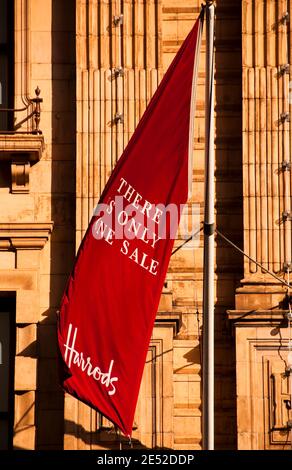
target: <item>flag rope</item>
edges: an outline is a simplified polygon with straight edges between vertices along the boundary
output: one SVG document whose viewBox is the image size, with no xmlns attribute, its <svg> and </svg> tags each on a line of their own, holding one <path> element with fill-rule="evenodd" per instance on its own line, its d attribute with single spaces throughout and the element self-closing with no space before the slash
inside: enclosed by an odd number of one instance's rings
<svg viewBox="0 0 292 470">
<path fill-rule="evenodd" d="M 195 232 L 186 240 L 179 246 L 172 251 L 171 256 L 172 256 L 190 241 L 194 238 L 203 230 L 203 226 L 200 227 L 202 228 L 200 228 Z"/>
<path fill-rule="evenodd" d="M 251 261 L 254 263 L 264 271 L 269 274 L 281 283 L 291 289 L 292 287 L 289 282 L 287 282 L 283 279 L 282 279 L 266 268 L 260 263 L 251 257 L 240 248 L 224 235 L 217 229 L 215 229 L 215 232 L 223 239 Z"/>
<path fill-rule="evenodd" d="M 215 227 L 215 232 L 223 239 L 234 248 L 254 263 L 264 271 L 269 274 L 282 284 L 289 288 L 290 289 L 292 289 L 292 287 L 290 283 L 290 279 L 288 282 L 278 276 L 266 268 L 260 263 L 251 257 L 246 253 L 239 247 L 228 238 L 221 232 L 216 228 Z M 203 225 L 186 240 L 178 247 L 174 250 L 173 251 L 171 255 L 172 256 L 190 241 L 198 235 L 203 229 Z M 289 308 L 291 309 L 290 302 L 289 304 Z M 288 272 L 288 277 L 289 275 L 289 270 Z"/>
</svg>

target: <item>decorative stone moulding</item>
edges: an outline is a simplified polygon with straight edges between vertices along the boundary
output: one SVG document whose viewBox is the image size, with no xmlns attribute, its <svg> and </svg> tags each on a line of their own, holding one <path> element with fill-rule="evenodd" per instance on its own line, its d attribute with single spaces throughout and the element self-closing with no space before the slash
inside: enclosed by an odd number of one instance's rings
<svg viewBox="0 0 292 470">
<path fill-rule="evenodd" d="M 1 135 L 0 133 L 0 165 L 2 161 L 9 161 L 11 165 L 11 193 L 20 194 L 29 193 L 29 180 L 30 166 L 41 159 L 44 148 L 44 139 L 42 135 L 27 135 L 21 134 Z"/>
<path fill-rule="evenodd" d="M 4 223 L 0 223 L 0 250 L 15 249 L 15 250 L 20 249 L 29 249 L 33 250 L 42 249 L 47 241 L 53 229 L 53 221 L 48 223 L 14 223 L 8 224 Z"/>
</svg>

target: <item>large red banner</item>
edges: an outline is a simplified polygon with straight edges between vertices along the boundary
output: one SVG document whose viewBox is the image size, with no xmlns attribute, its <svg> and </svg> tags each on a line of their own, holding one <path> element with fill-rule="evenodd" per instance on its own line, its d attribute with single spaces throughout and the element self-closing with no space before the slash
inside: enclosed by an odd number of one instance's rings
<svg viewBox="0 0 292 470">
<path fill-rule="evenodd" d="M 61 304 L 58 326 L 58 340 L 63 366 L 62 383 L 64 390 L 96 409 L 119 427 L 125 435 L 131 436 L 136 404 L 148 347 L 179 220 L 181 207 L 186 203 L 188 195 L 189 155 L 192 151 L 192 120 L 195 84 L 202 24 L 201 15 L 181 47 L 160 84 L 129 143 L 119 160 L 104 190 L 81 246 Z"/>
</svg>

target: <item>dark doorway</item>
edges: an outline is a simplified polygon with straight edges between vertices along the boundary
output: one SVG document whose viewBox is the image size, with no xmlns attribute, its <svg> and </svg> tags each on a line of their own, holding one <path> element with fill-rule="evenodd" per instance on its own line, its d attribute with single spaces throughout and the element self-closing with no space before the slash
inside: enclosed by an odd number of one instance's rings
<svg viewBox="0 0 292 470">
<path fill-rule="evenodd" d="M 13 435 L 14 413 L 14 374 L 15 352 L 16 329 L 15 324 L 15 298 L 1 293 L 0 296 L 0 450 L 13 449 Z"/>
</svg>

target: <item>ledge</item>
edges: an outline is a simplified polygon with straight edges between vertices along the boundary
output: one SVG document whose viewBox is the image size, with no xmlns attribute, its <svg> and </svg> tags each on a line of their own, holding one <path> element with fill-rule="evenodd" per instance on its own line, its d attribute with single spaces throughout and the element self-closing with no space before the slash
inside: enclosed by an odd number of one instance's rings
<svg viewBox="0 0 292 470">
<path fill-rule="evenodd" d="M 41 135 L 17 134 L 8 135 L 8 134 L 0 135 L 0 161 L 12 161 L 15 157 L 19 158 L 20 156 L 28 162 L 36 162 L 40 160 L 44 149 L 44 137 Z"/>
<path fill-rule="evenodd" d="M 44 139 L 42 135 L 18 134 L 0 134 L 0 161 L 10 162 L 11 170 L 11 193 L 16 194 L 25 194 L 29 193 L 29 184 L 30 166 L 41 159 L 44 148 Z"/>
<path fill-rule="evenodd" d="M 281 309 L 265 310 L 239 310 L 227 310 L 228 319 L 239 325 L 246 326 L 253 325 L 257 324 L 257 326 L 266 326 L 272 324 L 270 323 L 279 324 L 285 322 L 287 319 L 288 310 Z"/>
<path fill-rule="evenodd" d="M 159 325 L 161 327 L 171 327 L 173 330 L 173 336 L 175 337 L 178 333 L 180 330 L 182 324 L 181 313 L 165 312 L 158 312 L 156 316 L 155 323 L 155 325 Z"/>
<path fill-rule="evenodd" d="M 4 250 L 11 249 L 42 249 L 49 237 L 53 229 L 53 222 L 49 222 L 47 223 L 0 223 L 0 249 Z"/>
</svg>

